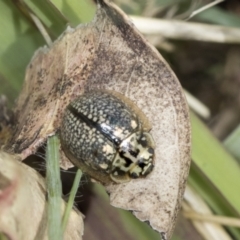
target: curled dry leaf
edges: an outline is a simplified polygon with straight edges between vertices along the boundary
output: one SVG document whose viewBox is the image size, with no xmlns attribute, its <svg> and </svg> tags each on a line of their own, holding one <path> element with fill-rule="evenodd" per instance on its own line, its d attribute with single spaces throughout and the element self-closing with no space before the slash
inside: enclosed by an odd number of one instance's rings
<svg viewBox="0 0 240 240">
<path fill-rule="evenodd" d="M 47 234 L 47 218 L 46 197 L 45 180 L 34 170 L 16 160 L 16 156 L 1 152 L 0 153 L 0 228 L 0 232 L 5 234 L 10 240 L 22 239 L 26 240 L 39 239 L 43 240 L 48 239 Z M 81 214 L 78 213 L 72 210 L 69 220 L 64 239 L 73 240 L 78 239 L 82 239 L 83 229 L 83 222 Z M 62 202 L 63 211 L 65 204 L 63 200 Z"/>
<path fill-rule="evenodd" d="M 156 143 L 156 152 L 155 167 L 152 173 L 144 179 L 133 180 L 129 183 L 105 186 L 109 193 L 111 204 L 124 209 L 131 210 L 136 217 L 143 221 L 147 221 L 156 230 L 160 232 L 163 239 L 170 239 L 174 226 L 176 217 L 182 198 L 190 163 L 190 127 L 187 104 L 180 85 L 176 77 L 157 50 L 150 46 L 133 25 L 127 16 L 113 4 L 105 1 L 99 0 L 97 13 L 93 22 L 86 25 L 81 25 L 74 29 L 69 28 L 50 48 L 42 48 L 36 53 L 27 69 L 25 82 L 15 110 L 17 122 L 13 137 L 7 146 L 8 150 L 19 153 L 22 159 L 31 154 L 44 142 L 49 135 L 53 135 L 59 128 L 61 122 L 63 111 L 72 99 L 86 91 L 93 89 L 108 89 L 122 93 L 136 103 L 151 121 L 152 125 L 151 131 Z"/>
</svg>

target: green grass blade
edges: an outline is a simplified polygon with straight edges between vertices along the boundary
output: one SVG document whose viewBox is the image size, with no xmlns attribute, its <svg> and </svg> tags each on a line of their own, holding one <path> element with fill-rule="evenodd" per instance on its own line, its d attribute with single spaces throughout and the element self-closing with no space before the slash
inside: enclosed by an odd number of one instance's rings
<svg viewBox="0 0 240 240">
<path fill-rule="evenodd" d="M 73 184 L 68 201 L 67 205 L 66 206 L 62 222 L 62 227 L 63 233 L 64 233 L 67 226 L 68 220 L 72 209 L 74 204 L 74 200 L 77 192 L 82 175 L 82 171 L 79 169 L 78 168 Z"/>
<path fill-rule="evenodd" d="M 238 161 L 240 164 L 240 124 L 227 138 L 224 142 L 224 145 L 228 150 Z"/>
<path fill-rule="evenodd" d="M 197 14 L 195 18 L 199 20 L 205 21 L 220 25 L 232 27 L 240 27 L 240 17 L 224 10 L 216 6 Z"/>
<path fill-rule="evenodd" d="M 0 82 L 4 82 L 4 88 L 0 87 L 0 93 L 6 93 L 4 89 L 10 89 L 11 95 L 7 95 L 11 99 L 16 97 L 21 88 L 25 73 L 25 69 L 31 58 L 35 50 L 40 46 L 44 44 L 44 41 L 41 35 L 31 22 L 19 11 L 12 1 L 2 0 L 4 1 L 0 1 L 0 19 L 1 25 L 0 38 L 1 42 L 0 47 L 0 73 L 1 77 Z"/>
<path fill-rule="evenodd" d="M 24 2 L 28 7 L 41 21 L 46 27 L 49 31 L 49 34 L 55 39 L 66 29 L 68 22 L 64 17 L 51 3 L 51 1 L 28 0 L 24 0 Z"/>
<path fill-rule="evenodd" d="M 94 16 L 96 10 L 96 6 L 92 1 L 86 0 L 71 0 L 71 2 L 69 2 L 65 0 L 51 0 L 52 3 L 62 14 L 71 24 L 73 26 L 77 26 L 80 22 L 82 23 L 91 21 Z"/>
<path fill-rule="evenodd" d="M 240 214 L 240 203 L 239 199 L 240 179 L 240 167 L 237 163 L 235 159 L 226 151 L 222 145 L 211 133 L 197 117 L 193 114 L 191 114 L 192 128 L 192 157 L 195 163 L 206 175 L 221 193 L 226 197 L 228 201 L 235 209 L 238 214 Z"/>
<path fill-rule="evenodd" d="M 8 240 L 10 238 L 8 238 L 2 233 L 0 233 L 0 240 Z"/>
<path fill-rule="evenodd" d="M 239 199 L 240 179 L 240 166 L 232 156 L 228 153 L 220 142 L 215 138 L 204 124 L 191 112 L 192 132 L 192 153 L 193 165 L 192 163 L 189 179 L 189 184 L 194 187 L 216 213 L 229 216 L 238 217 L 240 216 L 240 203 Z M 229 228 L 236 238 L 240 240 L 240 230 L 235 228 Z"/>
<path fill-rule="evenodd" d="M 59 149 L 60 145 L 59 140 L 57 136 L 53 136 L 48 138 L 47 144 L 46 159 L 46 163 L 47 173 L 46 177 L 48 197 L 48 235 L 49 239 L 54 240 L 59 240 L 63 239 L 62 235 L 61 222 L 61 213 L 62 189 L 60 176 L 59 157 Z"/>
</svg>

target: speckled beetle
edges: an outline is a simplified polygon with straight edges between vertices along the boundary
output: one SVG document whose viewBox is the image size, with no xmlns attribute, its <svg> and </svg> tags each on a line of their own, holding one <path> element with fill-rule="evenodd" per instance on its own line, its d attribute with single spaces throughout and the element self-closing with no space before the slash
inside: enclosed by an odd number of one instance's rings
<svg viewBox="0 0 240 240">
<path fill-rule="evenodd" d="M 70 160 L 84 171 L 97 180 L 104 182 L 113 181 L 119 183 L 128 181 L 133 178 L 144 177 L 151 172 L 154 166 L 154 142 L 152 136 L 148 132 L 151 128 L 143 126 L 147 125 L 143 113 L 129 99 L 118 93 L 114 92 L 98 90 L 94 90 L 80 96 L 67 107 L 64 115 L 60 131 L 61 137 L 61 142 L 65 153 Z"/>
</svg>

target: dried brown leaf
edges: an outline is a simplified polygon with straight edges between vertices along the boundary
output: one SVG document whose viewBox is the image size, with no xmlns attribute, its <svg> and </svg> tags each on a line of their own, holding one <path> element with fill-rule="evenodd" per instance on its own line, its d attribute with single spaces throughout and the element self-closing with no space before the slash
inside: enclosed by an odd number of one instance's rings
<svg viewBox="0 0 240 240">
<path fill-rule="evenodd" d="M 105 186 L 109 193 L 111 204 L 124 209 L 131 210 L 136 217 L 143 221 L 147 221 L 156 230 L 160 232 L 163 239 L 170 239 L 175 223 L 176 218 L 182 198 L 190 163 L 190 127 L 187 104 L 180 85 L 175 75 L 162 57 L 140 34 L 126 15 L 113 4 L 105 1 L 99 0 L 97 13 L 93 22 L 86 25 L 81 25 L 75 29 L 68 28 L 66 32 L 49 48 L 42 48 L 36 53 L 27 69 L 25 83 L 17 104 L 15 113 L 17 121 L 14 135 L 7 148 L 20 154 L 23 159 L 34 152 L 45 141 L 48 136 L 55 134 L 60 125 L 63 111 L 68 103 L 77 96 L 91 89 L 108 89 L 122 93 L 138 105 L 151 121 L 152 125 L 151 131 L 156 143 L 156 162 L 154 170 L 147 178 L 135 180 L 125 184 Z"/>
</svg>

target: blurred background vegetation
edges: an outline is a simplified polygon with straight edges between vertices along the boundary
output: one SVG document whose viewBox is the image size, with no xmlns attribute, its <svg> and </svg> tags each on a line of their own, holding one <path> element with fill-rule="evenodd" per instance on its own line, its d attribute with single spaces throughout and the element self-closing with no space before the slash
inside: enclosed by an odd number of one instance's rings
<svg viewBox="0 0 240 240">
<path fill-rule="evenodd" d="M 192 136 L 192 164 L 188 184 L 188 188 L 173 238 L 174 240 L 227 239 L 240 239 L 240 165 L 240 51 L 239 40 L 219 43 L 216 35 L 216 41 L 201 41 L 191 40 L 191 32 L 189 32 L 189 39 L 185 40 L 176 38 L 170 39 L 158 34 L 145 35 L 149 41 L 154 44 L 170 65 L 178 77 L 183 87 L 205 110 L 206 114 L 201 114 L 197 106 L 191 106 Z M 65 30 L 68 25 L 74 27 L 81 23 L 90 21 L 93 17 L 96 7 L 92 0 L 54 0 L 50 1 L 28 0 L 15 1 L 0 0 L 0 41 L 0 94 L 4 94 L 8 100 L 9 107 L 14 106 L 14 102 L 20 90 L 24 79 L 25 69 L 35 51 L 46 43 L 36 24 L 36 19 L 41 22 L 52 40 L 56 39 Z M 150 229 L 147 225 L 138 221 L 129 213 L 109 206 L 107 195 L 100 186 L 89 183 L 86 178 L 83 177 L 76 200 L 76 204 L 86 217 L 85 222 L 85 233 L 83 239 L 91 240 L 104 239 L 122 239 L 135 240 L 160 239 L 159 234 Z M 149 18 L 164 19 L 170 23 L 174 20 L 187 23 L 201 23 L 211 27 L 222 26 L 222 30 L 226 35 L 234 28 L 240 31 L 240 2 L 236 0 L 219 1 L 219 4 L 202 11 L 189 20 L 185 21 L 194 11 L 212 2 L 207 0 L 115 0 L 116 4 L 122 8 L 127 14 Z M 62 173 L 63 193 L 67 195 L 71 186 L 74 176 L 74 170 Z M 29 157 L 25 162 L 39 170 L 44 175 L 43 163 L 41 159 L 32 161 Z M 208 217 L 215 215 L 214 221 L 221 223 L 210 224 Z M 193 213 L 199 213 L 203 220 L 196 220 Z"/>
</svg>

